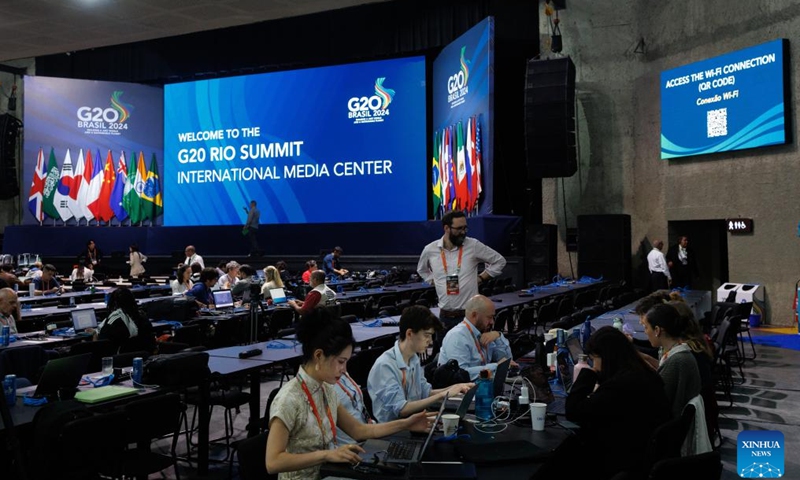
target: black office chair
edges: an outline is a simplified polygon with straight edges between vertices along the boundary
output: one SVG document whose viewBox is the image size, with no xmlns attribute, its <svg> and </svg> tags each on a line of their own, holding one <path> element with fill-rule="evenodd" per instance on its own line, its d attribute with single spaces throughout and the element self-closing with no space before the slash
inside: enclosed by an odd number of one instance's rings
<svg viewBox="0 0 800 480">
<path fill-rule="evenodd" d="M 535 336 L 539 326 L 541 326 L 544 334 L 547 324 L 555 322 L 558 318 L 557 315 L 559 304 L 555 302 L 550 302 L 541 305 L 537 312 L 533 333 Z"/>
<path fill-rule="evenodd" d="M 275 309 L 271 314 L 266 322 L 266 330 L 260 333 L 259 340 L 264 340 L 276 338 L 279 331 L 292 327 L 295 321 L 295 311 L 292 309 Z"/>
<path fill-rule="evenodd" d="M 42 347 L 38 345 L 29 345 L 11 348 L 7 348 L 0 351 L 0 378 L 4 378 L 9 374 L 14 374 L 19 378 L 26 378 L 33 384 L 37 384 L 42 371 L 45 365 L 49 359 L 48 355 Z"/>
<path fill-rule="evenodd" d="M 278 474 L 269 474 L 266 468 L 265 457 L 266 446 L 269 433 L 265 432 L 253 437 L 249 438 L 240 442 L 237 454 L 239 462 L 239 473 L 242 480 L 272 480 L 278 478 Z"/>
<path fill-rule="evenodd" d="M 341 315 L 344 316 L 349 315 L 353 315 L 360 319 L 365 319 L 365 306 L 364 302 L 356 301 L 346 301 L 340 303 Z"/>
<path fill-rule="evenodd" d="M 685 478 L 689 475 L 694 478 L 709 480 L 717 480 L 721 478 L 723 467 L 721 460 L 721 455 L 719 451 L 712 451 L 705 453 L 691 456 L 672 458 L 659 461 L 654 465 L 649 474 L 648 480 L 670 480 L 678 478 Z"/>
<path fill-rule="evenodd" d="M 89 478 L 98 478 L 100 473 L 118 478 L 124 447 L 123 437 L 119 433 L 125 430 L 125 413 L 120 411 L 94 415 L 76 402 L 68 402 L 55 402 L 42 407 L 35 416 L 33 425 L 34 445 L 31 469 L 32 478 L 53 478 L 83 480 Z"/>
<path fill-rule="evenodd" d="M 168 355 L 168 354 L 181 352 L 187 349 L 187 348 L 191 348 L 188 343 L 174 342 L 158 342 L 157 349 L 159 355 Z M 198 347 L 201 348 L 206 348 L 204 347 Z"/>
<path fill-rule="evenodd" d="M 499 311 L 496 315 L 494 325 L 494 331 L 504 332 L 507 325 L 510 333 L 513 329 L 513 320 L 511 321 L 513 315 L 511 309 L 506 309 Z"/>
<path fill-rule="evenodd" d="M 376 360 L 387 348 L 377 347 L 375 348 L 363 349 L 352 356 L 348 362 L 347 368 L 349 376 L 360 386 L 366 386 L 369 373 Z"/>
<path fill-rule="evenodd" d="M 87 353 L 91 353 L 91 358 L 84 373 L 89 373 L 100 372 L 102 369 L 102 357 L 112 357 L 117 354 L 118 349 L 110 340 L 99 340 L 97 341 L 86 341 L 72 345 L 69 350 L 68 356 L 74 356 Z"/>
<path fill-rule="evenodd" d="M 208 402 L 210 419 L 215 406 L 223 407 L 224 436 L 208 441 L 214 443 L 224 442 L 226 449 L 226 460 L 231 456 L 231 439 L 234 434 L 234 425 L 233 410 L 239 415 L 242 406 L 249 404 L 251 393 L 242 391 L 245 378 L 212 376 Z M 186 395 L 186 403 L 197 406 L 200 400 L 196 393 Z M 193 433 L 197 417 L 197 408 L 195 408 L 193 414 L 189 431 Z"/>
<path fill-rule="evenodd" d="M 126 437 L 129 444 L 136 443 L 136 448 L 127 450 L 122 463 L 123 475 L 127 477 L 139 477 L 162 471 L 170 466 L 174 467 L 176 479 L 180 479 L 175 450 L 180 430 L 180 423 L 185 407 L 177 393 L 168 394 L 137 400 L 125 405 L 124 410 L 127 418 Z M 165 455 L 151 451 L 151 441 L 168 435 L 172 435 L 170 455 Z M 98 437 L 94 439 L 101 439 L 105 442 L 105 437 Z"/>
<path fill-rule="evenodd" d="M 130 352 L 119 354 L 113 356 L 113 368 L 124 368 L 131 367 L 133 363 L 133 358 L 141 357 L 143 361 L 149 359 L 150 353 L 143 351 L 138 351 L 134 352 Z"/>
<path fill-rule="evenodd" d="M 647 465 L 651 466 L 664 459 L 681 457 L 681 449 L 693 423 L 696 411 L 694 405 L 688 404 L 684 408 L 680 417 L 668 421 L 656 429 L 649 440 L 647 449 L 646 458 Z"/>
<path fill-rule="evenodd" d="M 231 449 L 238 453 L 230 456 L 229 471 L 229 477 L 233 479 L 233 470 L 234 458 L 238 457 L 241 472 L 243 468 L 249 468 L 253 466 L 248 463 L 252 460 L 250 457 L 251 452 L 248 450 L 244 456 L 248 457 L 243 460 L 241 452 L 242 448 L 247 449 L 251 448 L 252 443 L 249 443 L 252 439 L 268 435 L 269 429 L 270 412 L 271 406 L 280 388 L 274 388 L 269 394 L 263 416 L 255 421 L 257 423 L 248 425 L 248 431 L 258 431 L 258 436 L 235 441 L 231 443 Z M 263 472 L 266 472 L 264 461 L 264 457 L 265 445 L 261 452 L 261 461 Z M 254 478 L 264 478 L 260 476 Z"/>
<path fill-rule="evenodd" d="M 189 325 L 182 325 L 181 327 L 174 330 L 174 334 L 171 341 L 176 343 L 187 344 L 189 347 L 202 345 L 203 341 L 201 329 L 201 325 L 197 324 L 193 324 Z"/>
</svg>

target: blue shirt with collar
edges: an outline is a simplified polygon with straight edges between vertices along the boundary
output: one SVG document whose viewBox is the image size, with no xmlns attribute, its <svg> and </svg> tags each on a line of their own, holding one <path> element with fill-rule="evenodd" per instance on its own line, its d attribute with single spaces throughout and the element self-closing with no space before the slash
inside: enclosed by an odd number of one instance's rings
<svg viewBox="0 0 800 480">
<path fill-rule="evenodd" d="M 373 365 L 368 377 L 368 391 L 372 401 L 373 414 L 379 423 L 387 422 L 398 419 L 401 411 L 408 402 L 423 399 L 430 396 L 432 388 L 425 378 L 423 369 L 418 356 L 413 354 L 409 364 L 405 363 L 397 341 L 393 347 L 382 354 Z M 405 386 L 403 382 L 403 372 L 405 372 Z"/>
<path fill-rule="evenodd" d="M 350 376 L 346 374 L 342 376 L 334 387 L 340 403 L 347 411 L 351 415 L 358 421 L 362 423 L 369 423 L 369 418 L 365 417 L 366 409 L 361 391 Z M 337 432 L 338 441 L 340 445 L 359 443 L 344 432 L 340 428 Z"/>
<path fill-rule="evenodd" d="M 486 347 L 482 347 L 483 357 L 478 350 L 481 332 L 470 323 L 467 327 L 468 320 L 464 320 L 454 327 L 445 335 L 439 355 L 437 364 L 442 365 L 453 359 L 457 361 L 460 367 L 468 372 L 471 380 L 478 378 L 481 370 L 486 369 L 494 372 L 497 366 L 497 362 L 503 358 L 512 359 L 512 355 L 508 340 L 501 333 L 499 338 Z"/>
<path fill-rule="evenodd" d="M 213 304 L 213 296 L 210 289 L 203 282 L 195 283 L 191 289 L 185 293 L 185 295 L 191 297 L 207 306 Z"/>
</svg>

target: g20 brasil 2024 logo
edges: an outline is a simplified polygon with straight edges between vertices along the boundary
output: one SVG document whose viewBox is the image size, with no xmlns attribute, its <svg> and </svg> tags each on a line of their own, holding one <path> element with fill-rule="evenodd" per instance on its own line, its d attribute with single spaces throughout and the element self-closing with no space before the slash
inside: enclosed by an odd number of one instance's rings
<svg viewBox="0 0 800 480">
<path fill-rule="evenodd" d="M 110 98 L 110 107 L 103 107 L 81 106 L 77 109 L 76 114 L 78 120 L 77 127 L 81 129 L 85 129 L 88 133 L 103 133 L 108 134 L 115 131 L 128 129 L 127 121 L 130 117 L 133 106 L 121 100 L 124 91 L 114 91 Z"/>
<path fill-rule="evenodd" d="M 348 113 L 348 118 L 354 119 L 353 124 L 382 122 L 384 118 L 390 115 L 389 107 L 395 95 L 395 90 L 384 86 L 385 77 L 380 77 L 375 80 L 374 90 L 375 94 L 370 96 L 354 97 L 350 98 L 347 103 Z"/>
<path fill-rule="evenodd" d="M 780 478 L 785 475 L 784 458 L 784 434 L 779 431 L 741 431 L 737 437 L 737 472 L 741 478 Z"/>
<path fill-rule="evenodd" d="M 447 100 L 452 108 L 461 104 L 465 101 L 465 97 L 469 92 L 468 84 L 471 62 L 465 58 L 466 46 L 462 46 L 460 53 L 460 70 L 456 73 L 450 76 L 447 81 L 447 89 L 448 95 Z"/>
</svg>

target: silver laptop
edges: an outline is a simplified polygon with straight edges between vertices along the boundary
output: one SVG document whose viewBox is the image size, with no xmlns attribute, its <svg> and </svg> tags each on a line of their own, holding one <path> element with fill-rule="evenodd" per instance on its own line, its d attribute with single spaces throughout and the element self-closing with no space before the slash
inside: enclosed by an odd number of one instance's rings
<svg viewBox="0 0 800 480">
<path fill-rule="evenodd" d="M 230 290 L 218 290 L 216 291 L 212 291 L 214 302 L 216 309 L 221 309 L 232 308 L 234 305 L 234 301 Z"/>
<path fill-rule="evenodd" d="M 73 323 L 73 327 L 76 334 L 86 333 L 86 330 L 90 328 L 96 329 L 98 324 L 96 318 L 95 311 L 92 307 L 87 309 L 76 309 L 71 312 L 71 318 Z"/>
<path fill-rule="evenodd" d="M 366 451 L 360 456 L 366 463 L 371 463 L 377 460 L 386 463 L 409 464 L 420 461 L 431 440 L 436 427 L 440 420 L 447 402 L 447 395 L 445 395 L 433 424 L 424 443 L 418 441 L 406 439 L 391 440 L 369 439 L 361 447 Z"/>
</svg>

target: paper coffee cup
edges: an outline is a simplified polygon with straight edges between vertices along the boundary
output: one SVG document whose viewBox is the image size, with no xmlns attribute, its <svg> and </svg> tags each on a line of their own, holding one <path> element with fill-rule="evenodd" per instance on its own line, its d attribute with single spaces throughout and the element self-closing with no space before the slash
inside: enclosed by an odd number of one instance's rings
<svg viewBox="0 0 800 480">
<path fill-rule="evenodd" d="M 443 425 L 443 436 L 449 436 L 454 435 L 458 429 L 460 417 L 456 414 L 445 414 L 441 417 Z"/>
<path fill-rule="evenodd" d="M 545 421 L 547 404 L 543 403 L 535 402 L 530 404 L 530 408 L 532 428 L 535 431 L 543 431 L 545 426 Z"/>
</svg>

